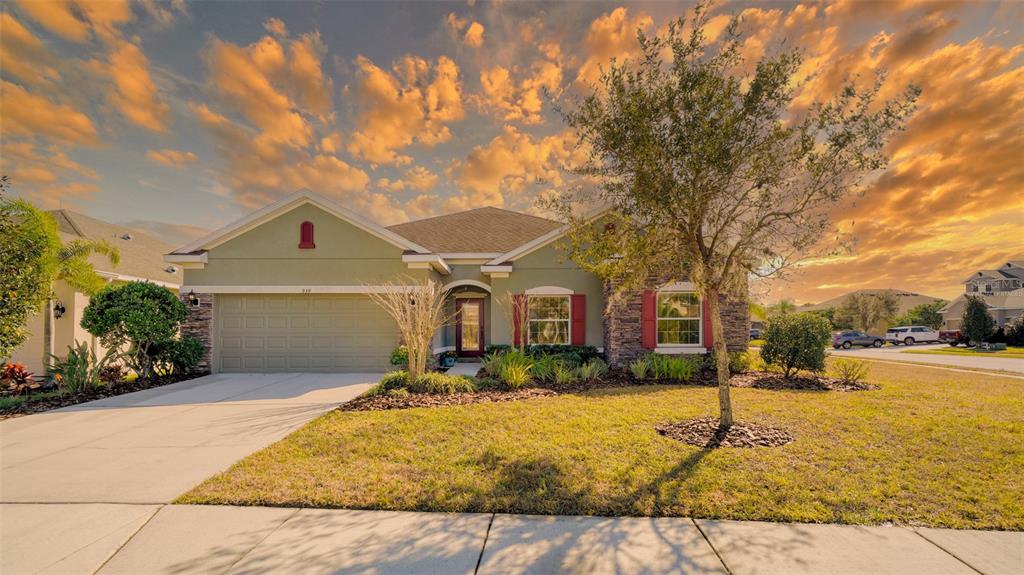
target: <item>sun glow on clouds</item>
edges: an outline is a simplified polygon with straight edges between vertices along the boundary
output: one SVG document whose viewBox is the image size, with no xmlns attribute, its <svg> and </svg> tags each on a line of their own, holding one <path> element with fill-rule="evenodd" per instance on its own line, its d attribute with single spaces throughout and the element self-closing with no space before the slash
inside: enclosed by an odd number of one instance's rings
<svg viewBox="0 0 1024 575">
<path fill-rule="evenodd" d="M 385 223 L 489 204 L 533 211 L 536 197 L 578 183 L 567 170 L 583 156 L 551 105 L 586 93 L 612 58 L 622 61 L 638 55 L 637 32 L 665 31 L 670 17 L 681 15 L 690 5 L 624 5 L 603 9 L 585 3 L 551 4 L 538 13 L 513 3 L 433 7 L 436 15 L 379 35 L 379 44 L 343 48 L 335 39 L 349 30 L 319 30 L 307 19 L 265 15 L 246 29 L 206 29 L 199 25 L 202 10 L 264 10 L 264 6 L 80 0 L 24 1 L 5 4 L 0 15 L 2 170 L 13 178 L 18 193 L 49 207 L 68 200 L 86 209 L 91 198 L 145 193 L 107 187 L 120 166 L 115 156 L 134 153 L 137 167 L 193 180 L 196 190 L 210 190 L 211 202 L 254 208 L 301 187 L 315 188 Z M 871 180 L 862 196 L 835 209 L 836 226 L 852 238 L 851 251 L 807 261 L 792 271 L 792 281 L 772 283 L 769 296 L 816 302 L 859 287 L 899 287 L 938 296 L 956 295 L 963 274 L 1024 254 L 1024 162 L 1024 74 L 1023 13 L 1012 5 L 899 2 L 873 3 L 845 1 L 739 7 L 746 39 L 742 53 L 751 59 L 777 49 L 781 40 L 804 51 L 798 107 L 832 96 L 850 76 L 867 82 L 876 69 L 889 72 L 882 97 L 891 97 L 911 81 L 923 87 L 919 110 L 904 133 L 889 146 L 890 170 Z M 175 58 L 152 50 L 191 28 L 201 29 L 201 42 L 181 43 Z M 734 6 L 717 4 L 708 28 L 709 38 L 721 38 Z M 344 15 L 352 4 L 328 4 L 321 10 Z M 165 220 L 164 214 L 137 214 L 139 221 Z M 398 43 L 398 36 L 431 40 Z"/>
</svg>

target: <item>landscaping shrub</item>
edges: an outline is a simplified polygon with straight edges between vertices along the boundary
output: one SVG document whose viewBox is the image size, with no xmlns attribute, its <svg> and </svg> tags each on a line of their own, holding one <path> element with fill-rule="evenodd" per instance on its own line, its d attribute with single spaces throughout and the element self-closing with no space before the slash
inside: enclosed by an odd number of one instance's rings
<svg viewBox="0 0 1024 575">
<path fill-rule="evenodd" d="M 992 316 L 988 310 L 988 306 L 980 296 L 967 295 L 966 298 L 966 304 L 962 317 L 961 332 L 971 343 L 980 343 L 985 341 L 991 335 L 995 328 L 995 322 Z"/>
<path fill-rule="evenodd" d="M 554 369 L 556 364 L 561 361 L 556 356 L 550 355 L 542 355 L 533 357 L 533 367 L 531 372 L 534 379 L 541 381 L 551 381 L 554 376 Z"/>
<path fill-rule="evenodd" d="M 503 359 L 504 353 L 496 352 L 494 353 L 490 353 L 484 356 L 482 360 L 482 364 L 485 371 L 490 375 L 495 376 L 499 375 Z"/>
<path fill-rule="evenodd" d="M 497 390 L 505 387 L 503 383 L 499 379 L 492 377 L 483 377 L 475 379 L 475 383 L 477 390 L 481 391 L 490 390 Z"/>
<path fill-rule="evenodd" d="M 549 355 L 571 360 L 574 367 L 600 357 L 597 347 L 588 345 L 581 346 L 558 344 L 535 344 L 528 347 L 527 351 L 531 356 L 535 356 Z"/>
<path fill-rule="evenodd" d="M 508 352 L 512 350 L 512 346 L 507 344 L 492 344 L 485 347 L 485 355 L 500 355 Z"/>
<path fill-rule="evenodd" d="M 836 360 L 833 364 L 832 369 L 835 376 L 844 383 L 849 384 L 858 384 L 866 377 L 869 372 L 869 366 L 866 362 L 858 360 L 846 358 Z"/>
<path fill-rule="evenodd" d="M 408 373 L 405 371 L 393 371 L 385 374 L 378 383 L 362 394 L 368 397 L 381 395 L 390 393 L 397 390 L 404 390 L 408 385 Z"/>
<path fill-rule="evenodd" d="M 102 383 L 109 385 L 115 385 L 121 382 L 126 377 L 127 373 L 126 369 L 120 363 L 110 363 L 102 368 L 99 373 L 99 378 Z"/>
<path fill-rule="evenodd" d="M 986 338 L 985 342 L 990 343 L 1008 343 L 1008 339 L 1004 328 L 1000 327 L 993 332 L 988 338 Z"/>
<path fill-rule="evenodd" d="M 179 339 L 174 339 L 156 343 L 149 350 L 154 369 L 158 374 L 189 374 L 193 372 L 201 359 L 204 351 L 204 346 L 197 338 L 190 336 L 184 336 Z"/>
<path fill-rule="evenodd" d="M 729 352 L 729 364 L 730 372 L 734 374 L 747 372 L 750 368 L 751 361 L 748 352 Z"/>
<path fill-rule="evenodd" d="M 143 377 L 152 376 L 153 358 L 150 354 L 150 347 L 175 338 L 187 314 L 186 306 L 170 290 L 148 282 L 135 281 L 124 284 L 107 286 L 93 296 L 83 312 L 82 327 L 95 336 L 100 337 L 106 347 L 116 349 L 128 344 L 125 361 Z"/>
<path fill-rule="evenodd" d="M 555 365 L 554 376 L 554 382 L 558 385 L 567 385 L 575 382 L 578 378 L 578 372 L 574 369 L 560 362 Z"/>
<path fill-rule="evenodd" d="M 442 394 L 449 394 L 465 392 L 471 392 L 476 390 L 473 380 L 464 376 L 452 375 L 436 372 L 428 372 L 409 382 L 408 387 L 409 391 L 417 393 Z"/>
<path fill-rule="evenodd" d="M 520 389 L 529 383 L 531 379 L 531 371 L 534 364 L 533 360 L 521 352 L 517 351 L 511 351 L 501 356 L 502 360 L 499 369 L 498 376 L 506 385 L 512 389 Z"/>
<path fill-rule="evenodd" d="M 681 382 L 689 381 L 700 371 L 704 360 L 695 356 L 682 355 L 678 356 L 652 353 L 647 356 L 651 373 L 656 378 L 673 380 Z"/>
<path fill-rule="evenodd" d="M 593 380 L 598 379 L 607 373 L 608 367 L 606 363 L 599 358 L 594 358 L 577 368 L 577 373 L 582 380 Z"/>
<path fill-rule="evenodd" d="M 48 367 L 48 371 L 53 374 L 61 391 L 74 394 L 79 393 L 97 387 L 102 384 L 100 373 L 110 362 L 117 359 L 119 355 L 115 349 L 110 349 L 101 359 L 97 359 L 94 349 L 89 346 L 87 342 L 78 342 L 73 346 L 69 346 L 66 358 L 60 358 L 54 355 L 50 355 L 51 363 Z"/>
<path fill-rule="evenodd" d="M 403 369 L 407 368 L 408 364 L 408 350 L 406 346 L 402 345 L 397 347 L 391 352 L 390 359 L 390 364 Z"/>
<path fill-rule="evenodd" d="M 1009 324 L 1006 330 L 1006 343 L 1010 346 L 1024 346 L 1024 314 L 1013 322 Z"/>
<path fill-rule="evenodd" d="M 650 367 L 650 362 L 645 358 L 639 358 L 629 363 L 631 364 L 628 365 L 629 370 L 635 379 L 642 380 L 647 377 Z"/>
<path fill-rule="evenodd" d="M 827 319 L 808 313 L 797 313 L 773 317 L 766 322 L 764 334 L 765 343 L 761 350 L 761 356 L 766 363 L 777 366 L 782 370 L 785 377 L 789 378 L 799 370 L 819 372 L 825 369 L 825 348 L 830 340 L 830 326 Z"/>
<path fill-rule="evenodd" d="M 9 390 L 16 394 L 24 393 L 41 387 L 33 378 L 33 373 L 27 370 L 24 365 L 17 363 L 6 363 L 0 371 L 0 389 Z"/>
</svg>

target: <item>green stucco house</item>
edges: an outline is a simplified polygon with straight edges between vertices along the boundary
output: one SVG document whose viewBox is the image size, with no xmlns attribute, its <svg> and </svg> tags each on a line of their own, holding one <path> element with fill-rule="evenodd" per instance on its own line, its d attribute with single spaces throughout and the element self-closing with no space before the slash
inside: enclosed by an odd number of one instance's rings
<svg viewBox="0 0 1024 575">
<path fill-rule="evenodd" d="M 270 371 L 375 372 L 387 369 L 390 352 L 400 342 L 395 322 L 366 296 L 376 286 L 410 277 L 431 277 L 445 287 L 455 319 L 435 336 L 435 353 L 451 350 L 465 357 L 480 355 L 489 344 L 508 344 L 523 336 L 531 343 L 591 345 L 602 349 L 613 366 L 647 353 L 705 353 L 711 346 L 710 321 L 691 284 L 672 277 L 607 309 L 606 296 L 611 288 L 600 279 L 568 262 L 558 244 L 566 229 L 559 222 L 497 208 L 487 207 L 384 227 L 324 197 L 304 189 L 164 256 L 166 260 L 184 269 L 184 280 L 180 293 L 190 310 L 184 331 L 205 341 L 208 350 L 201 366 L 213 372 L 266 372 Z M 726 339 L 731 349 L 745 349 L 749 323 L 746 302 L 725 302 Z M 495 307 L 503 293 L 521 297 L 529 309 L 527 326 L 510 325 L 512 316 Z"/>
</svg>

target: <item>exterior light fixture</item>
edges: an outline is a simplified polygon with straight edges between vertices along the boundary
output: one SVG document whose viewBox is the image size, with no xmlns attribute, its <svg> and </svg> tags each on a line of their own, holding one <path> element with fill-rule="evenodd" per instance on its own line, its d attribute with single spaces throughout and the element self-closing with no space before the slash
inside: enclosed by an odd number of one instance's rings
<svg viewBox="0 0 1024 575">
<path fill-rule="evenodd" d="M 54 303 L 53 312 L 55 319 L 59 319 L 62 317 L 66 310 L 65 306 L 59 301 Z"/>
<path fill-rule="evenodd" d="M 199 297 L 195 294 L 194 290 L 190 290 L 188 294 L 188 299 L 190 304 L 194 307 L 199 307 L 200 303 Z"/>
</svg>

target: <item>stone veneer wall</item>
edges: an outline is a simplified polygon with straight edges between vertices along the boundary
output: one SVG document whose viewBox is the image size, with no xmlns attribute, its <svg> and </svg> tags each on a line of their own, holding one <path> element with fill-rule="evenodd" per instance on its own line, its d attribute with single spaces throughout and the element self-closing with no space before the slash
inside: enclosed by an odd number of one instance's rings
<svg viewBox="0 0 1024 575">
<path fill-rule="evenodd" d="M 204 353 L 197 366 L 199 372 L 208 373 L 212 371 L 213 364 L 212 357 L 213 336 L 214 294 L 196 294 L 200 301 L 199 306 L 194 306 L 189 303 L 188 293 L 183 293 L 178 296 L 187 305 L 187 317 L 181 328 L 182 335 L 188 335 L 196 338 L 204 345 Z"/>
<path fill-rule="evenodd" d="M 604 320 L 604 349 L 609 364 L 614 367 L 623 367 L 631 361 L 645 355 L 649 350 L 644 349 L 642 343 L 642 293 L 634 292 L 623 296 L 606 310 Z M 722 318 L 728 351 L 747 351 L 750 323 L 747 301 L 735 302 L 722 299 Z M 611 301 L 612 295 L 619 282 L 605 281 L 604 292 L 606 301 Z M 648 285 L 657 286 L 666 282 L 652 277 Z"/>
</svg>

